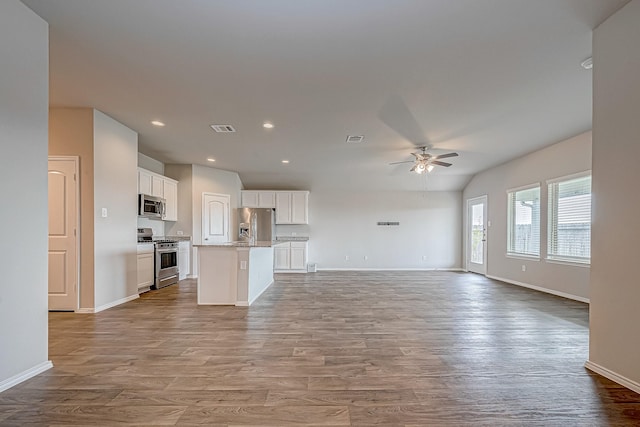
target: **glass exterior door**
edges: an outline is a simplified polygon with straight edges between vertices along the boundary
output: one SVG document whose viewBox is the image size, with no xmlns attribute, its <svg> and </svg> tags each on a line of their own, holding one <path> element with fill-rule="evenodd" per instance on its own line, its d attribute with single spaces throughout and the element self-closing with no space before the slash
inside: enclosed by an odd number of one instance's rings
<svg viewBox="0 0 640 427">
<path fill-rule="evenodd" d="M 468 200 L 467 229 L 467 267 L 468 271 L 486 275 L 487 243 L 487 196 L 480 197 Z"/>
</svg>

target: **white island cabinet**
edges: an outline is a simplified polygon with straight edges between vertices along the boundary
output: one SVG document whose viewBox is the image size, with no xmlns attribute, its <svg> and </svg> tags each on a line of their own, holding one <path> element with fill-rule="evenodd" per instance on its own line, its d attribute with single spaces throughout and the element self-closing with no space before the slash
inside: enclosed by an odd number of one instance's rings
<svg viewBox="0 0 640 427">
<path fill-rule="evenodd" d="M 242 243 L 231 243 L 215 245 L 197 245 L 198 261 L 197 300 L 199 305 L 223 305 L 250 306 L 274 281 L 273 270 L 273 249 L 270 241 L 253 245 Z"/>
</svg>

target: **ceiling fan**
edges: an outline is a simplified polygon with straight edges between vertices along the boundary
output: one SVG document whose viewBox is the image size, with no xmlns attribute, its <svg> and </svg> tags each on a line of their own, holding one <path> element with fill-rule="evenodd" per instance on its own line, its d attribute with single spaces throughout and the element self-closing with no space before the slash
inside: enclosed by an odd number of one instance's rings
<svg viewBox="0 0 640 427">
<path fill-rule="evenodd" d="M 459 156 L 458 153 L 453 152 L 435 156 L 426 152 L 427 148 L 427 146 L 420 147 L 421 152 L 415 153 L 410 153 L 416 158 L 412 160 L 393 162 L 389 165 L 414 162 L 414 164 L 410 171 L 422 174 L 426 172 L 430 172 L 434 169 L 435 165 L 446 167 L 453 165 L 451 163 L 439 161 L 441 159 Z"/>
</svg>

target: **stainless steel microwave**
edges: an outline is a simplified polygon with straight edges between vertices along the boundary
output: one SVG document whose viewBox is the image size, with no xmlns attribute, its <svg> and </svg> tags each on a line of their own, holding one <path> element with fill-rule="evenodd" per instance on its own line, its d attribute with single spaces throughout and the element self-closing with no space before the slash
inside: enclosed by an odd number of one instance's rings
<svg viewBox="0 0 640 427">
<path fill-rule="evenodd" d="M 165 199 L 159 197 L 151 196 L 144 194 L 138 194 L 138 216 L 153 219 L 163 219 L 166 213 L 166 204 Z"/>
</svg>

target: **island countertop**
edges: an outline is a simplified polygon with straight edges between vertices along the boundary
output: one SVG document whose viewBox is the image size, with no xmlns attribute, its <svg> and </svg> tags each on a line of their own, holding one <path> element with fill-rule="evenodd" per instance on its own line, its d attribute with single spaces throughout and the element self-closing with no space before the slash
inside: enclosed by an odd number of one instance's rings
<svg viewBox="0 0 640 427">
<path fill-rule="evenodd" d="M 271 247 L 275 244 L 271 241 L 261 241 L 251 242 L 239 241 L 230 242 L 209 244 L 196 244 L 192 246 L 197 247 L 254 247 Z"/>
</svg>

